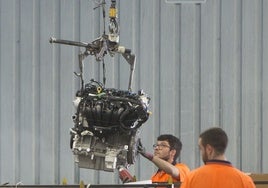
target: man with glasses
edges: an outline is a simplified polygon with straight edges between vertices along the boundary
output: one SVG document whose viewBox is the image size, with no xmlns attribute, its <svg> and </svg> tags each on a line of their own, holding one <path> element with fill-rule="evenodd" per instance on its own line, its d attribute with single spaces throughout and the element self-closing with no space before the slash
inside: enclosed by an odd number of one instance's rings
<svg viewBox="0 0 268 188">
<path fill-rule="evenodd" d="M 183 182 L 186 175 L 190 172 L 189 168 L 185 164 L 176 162 L 177 159 L 180 154 L 182 148 L 182 144 L 180 140 L 176 137 L 172 135 L 168 134 L 163 134 L 165 135 L 160 135 L 157 139 L 157 143 L 153 145 L 154 150 L 154 154 L 153 154 L 146 152 L 140 140 L 139 141 L 138 148 L 138 152 L 143 156 L 154 163 L 158 168 L 158 171 L 151 177 L 152 183 L 159 182 L 171 183 L 178 182 Z"/>
</svg>

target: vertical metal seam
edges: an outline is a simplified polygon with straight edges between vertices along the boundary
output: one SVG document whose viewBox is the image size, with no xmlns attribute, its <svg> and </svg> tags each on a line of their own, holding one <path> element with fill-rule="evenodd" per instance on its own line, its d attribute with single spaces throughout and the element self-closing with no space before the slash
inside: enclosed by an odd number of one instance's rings
<svg viewBox="0 0 268 188">
<path fill-rule="evenodd" d="M 60 52 L 60 46 L 54 46 L 56 47 L 52 47 L 54 52 L 53 59 L 53 88 L 55 91 L 53 98 L 53 105 L 54 103 L 53 109 L 55 110 L 53 114 L 54 114 L 53 119 L 54 129 L 53 133 L 54 145 L 54 170 L 55 184 L 59 184 L 60 182 L 60 153 L 58 149 L 56 149 L 60 147 L 60 135 L 59 137 L 60 129 L 60 101 L 60 70 L 60 63 L 61 59 Z M 61 1 L 59 0 L 57 1 L 53 1 L 53 8 L 54 6 L 53 12 L 54 10 L 53 15 L 56 16 L 52 19 L 55 19 L 53 29 L 54 27 L 54 31 L 56 34 L 56 36 L 60 37 L 61 31 L 61 26 L 60 28 L 61 23 L 60 19 L 61 13 Z"/>
<path fill-rule="evenodd" d="M 81 32 L 80 27 L 81 25 L 80 20 L 80 16 L 81 8 L 80 10 L 81 5 L 81 1 L 74 1 L 73 4 L 73 20 L 74 18 L 73 31 L 74 41 L 80 41 L 80 34 Z M 79 184 L 80 178 L 80 170 L 76 164 L 74 163 L 73 163 L 74 183 Z M 79 48 L 74 48 L 73 53 L 73 64 L 72 66 L 74 71 L 76 69 L 78 61 Z M 73 80 L 72 86 L 75 91 L 76 89 L 76 76 Z"/>
<path fill-rule="evenodd" d="M 263 42 L 264 34 L 263 29 L 264 31 L 264 19 L 263 21 L 264 13 L 263 0 L 261 0 L 260 5 L 260 25 L 260 50 L 260 73 L 260 111 L 260 132 L 259 132 L 261 136 L 260 139 L 260 153 L 261 151 L 260 158 L 260 171 L 262 174 L 263 170 L 263 165 L 264 167 L 263 158 L 263 149 L 261 148 L 264 148 L 263 137 L 264 139 L 263 122 L 263 98 L 264 100 L 263 93 L 263 82 L 264 84 L 263 77 L 264 73 L 263 72 L 263 62 L 264 64 L 263 58 L 264 60 L 263 55 L 264 55 L 263 52 L 264 46 Z"/>
<path fill-rule="evenodd" d="M 15 68 L 16 74 L 14 75 L 17 75 L 15 83 L 15 90 L 17 90 L 15 93 L 16 98 L 14 106 L 15 107 L 15 117 L 17 117 L 15 120 L 15 128 L 14 132 L 15 138 L 15 144 L 14 148 L 15 152 L 15 182 L 18 182 L 20 179 L 20 152 L 20 137 L 21 139 L 20 132 L 20 127 L 19 125 L 21 121 L 21 116 L 20 112 L 21 104 L 20 97 L 21 89 L 19 81 L 20 83 L 20 58 L 21 58 L 20 54 L 21 32 L 20 34 L 21 22 L 21 1 L 17 0 L 15 4 L 15 10 L 16 8 L 15 14 L 15 18 L 20 18 L 14 20 L 15 22 L 14 27 L 15 25 L 16 37 L 16 45 Z M 16 24 L 16 20 L 18 20 L 18 24 Z"/>
<path fill-rule="evenodd" d="M 178 79 L 179 77 L 178 84 L 178 125 L 179 123 L 178 128 L 179 138 L 181 138 L 181 125 L 182 127 L 181 118 L 181 82 L 182 80 L 181 75 L 182 77 L 181 70 L 181 58 L 182 60 L 181 45 L 182 31 L 181 31 L 182 29 L 181 24 L 182 26 L 181 14 L 182 16 L 181 7 L 183 5 L 179 4 L 178 6 L 179 12 L 179 24 L 178 22 L 179 28 L 178 32 L 179 37 L 178 42 L 178 52 L 179 50 L 178 57 L 178 74 L 179 72 Z M 181 154 L 179 157 L 179 160 L 181 160 Z M 174 52 L 175 56 L 176 58 L 176 52 Z M 176 126 L 176 120 L 175 122 L 175 128 Z M 175 61 L 175 66 L 176 64 L 176 59 Z M 174 47 L 175 51 L 177 50 Z M 175 13 L 176 15 L 176 10 Z M 175 33 L 176 35 L 176 32 Z M 176 75 L 176 72 L 175 73 Z"/>
<path fill-rule="evenodd" d="M 137 42 L 136 41 L 136 45 L 138 48 L 136 55 L 135 53 L 136 57 L 136 61 L 137 63 L 137 59 L 139 64 L 136 63 L 136 67 L 138 68 L 138 71 L 136 71 L 136 75 L 138 79 L 137 82 L 139 82 L 135 85 L 139 87 L 137 88 L 141 88 L 141 67 L 140 62 L 141 48 L 141 44 L 140 40 L 136 40 Z M 137 18 L 138 24 L 136 25 L 137 29 L 138 32 L 134 32 L 134 36 L 133 39 L 135 40 L 136 38 L 140 38 L 142 31 L 141 27 L 140 26 L 142 21 L 141 20 L 141 6 L 142 6 L 140 1 L 138 1 L 138 3 L 139 9 L 135 11 L 139 11 L 138 12 L 135 16 L 139 16 Z M 134 5 L 133 7 L 135 7 Z M 133 12 L 135 12 L 134 10 Z"/>
<path fill-rule="evenodd" d="M 198 70 L 198 87 L 199 85 L 198 92 L 198 124 L 197 133 L 198 133 L 200 133 L 201 129 L 201 117 L 202 113 L 201 104 L 201 80 L 202 78 L 201 73 L 202 53 L 202 32 L 201 34 L 202 28 L 202 5 L 200 4 L 198 5 L 199 21 L 198 19 L 199 28 L 198 43 L 199 41 L 198 52 L 198 58 L 199 56 L 198 65 L 199 65 Z M 195 165 L 197 166 L 201 165 L 200 157 L 199 152 L 196 152 L 196 154 L 198 157 L 196 158 Z M 197 134 L 196 137 L 197 138 L 200 136 Z"/>
<path fill-rule="evenodd" d="M 156 115 L 158 115 L 158 119 L 161 124 L 162 117 L 161 119 L 161 97 L 162 99 L 161 94 L 161 85 L 160 87 L 161 79 L 161 45 L 159 45 L 159 54 L 158 52 L 159 56 L 158 58 L 159 60 L 159 74 L 158 72 L 159 77 L 158 84 L 159 82 L 158 88 L 159 100 L 158 107 L 159 111 L 157 112 L 160 113 Z M 160 14 L 159 19 L 159 38 L 160 44 L 162 39 L 161 34 L 161 9 L 162 11 L 161 6 L 161 0 L 159 0 L 159 16 Z M 158 130 L 158 135 L 160 135 L 160 127 Z"/>
<path fill-rule="evenodd" d="M 0 93 L 2 93 L 2 80 L 1 76 L 2 66 L 1 60 L 2 54 L 2 49 L 0 44 Z M 0 106 L 0 138 L 3 138 L 2 133 L 3 133 L 2 128 L 3 123 L 2 122 L 2 109 Z M 1 25 L 2 21 L 1 20 L 3 16 L 1 16 L 2 11 L 3 13 L 2 8 L 3 6 L 2 5 L 3 1 L 0 1 L 0 27 L 1 29 L 2 27 L 2 23 Z M 2 163 L 1 150 L 2 150 L 1 139 L 0 140 L 0 167 Z M 0 41 L 2 41 L 2 36 L 1 32 L 2 30 L 0 29 Z M 1 168 L 0 171 L 0 183 L 2 178 Z M 2 95 L 0 95 L 0 103 L 2 103 Z"/>
<path fill-rule="evenodd" d="M 243 28 L 242 30 L 243 24 L 243 0 L 240 0 L 240 6 L 241 4 L 240 12 L 239 23 L 241 23 L 239 30 L 240 36 L 240 44 L 241 48 L 240 53 L 240 87 L 239 91 L 240 97 L 239 96 L 240 101 L 239 103 L 240 107 L 239 110 L 240 114 L 239 114 L 240 119 L 239 121 L 240 125 L 239 128 L 239 132 L 241 133 L 240 137 L 240 141 L 238 149 L 239 148 L 240 148 L 239 155 L 239 163 L 240 169 L 242 169 L 242 165 L 243 163 L 242 158 L 242 154 L 243 148 L 241 147 L 243 142 L 242 127 L 242 112 L 243 108 L 242 104 L 243 100 L 243 91 L 242 93 L 243 87 L 243 67 L 243 51 L 242 47 L 243 43 Z"/>
<path fill-rule="evenodd" d="M 2 132 L 3 134 L 2 127 L 3 123 L 2 122 L 2 109 L 0 106 L 0 167 L 2 163 L 1 151 L 2 149 L 1 145 L 2 147 L 1 142 L 2 144 L 1 139 L 2 137 L 3 139 Z M 2 80 L 1 76 L 2 66 L 1 60 L 2 54 L 2 49 L 0 44 L 0 93 L 2 93 Z M 2 27 L 2 23 L 1 25 L 2 21 L 1 20 L 3 16 L 1 16 L 2 11 L 3 13 L 2 8 L 3 6 L 2 5 L 3 1 L 0 1 L 0 27 L 1 29 Z M 2 41 L 2 37 L 1 32 L 3 30 L 0 29 L 0 41 Z M 0 171 L 0 183 L 2 178 L 1 168 Z M 2 95 L 0 95 L 0 103 L 2 103 Z"/>
<path fill-rule="evenodd" d="M 219 94 L 218 93 L 219 100 L 218 122 L 219 120 L 218 124 L 222 127 L 223 127 L 222 116 L 223 111 L 222 106 L 222 93 L 221 95 L 222 87 L 222 65 L 222 49 L 221 45 L 222 45 L 222 12 L 222 0 L 220 0 L 219 5 L 219 11 L 218 28 L 219 26 L 218 33 L 219 40 L 218 47 L 218 57 L 219 71 L 218 69 L 219 74 L 218 78 L 219 86 L 218 90 Z"/>
<path fill-rule="evenodd" d="M 33 14 L 33 48 L 34 46 L 33 53 L 33 92 L 35 93 L 33 96 L 33 112 L 34 116 L 33 117 L 33 129 L 35 133 L 34 138 L 34 162 L 33 160 L 34 168 L 34 182 L 37 184 L 41 183 L 40 182 L 40 168 L 39 164 L 40 154 L 40 140 L 37 138 L 40 138 L 40 107 L 40 84 L 41 86 L 40 79 L 40 40 L 39 42 L 40 36 L 40 24 L 39 26 L 40 20 L 40 1 L 34 1 L 33 4 L 33 9 L 34 7 Z"/>
<path fill-rule="evenodd" d="M 117 77 L 117 81 L 116 81 L 118 85 L 117 87 L 120 88 L 120 76 L 122 76 L 118 73 L 120 73 L 120 65 L 122 60 L 121 56 L 118 56 L 118 62 L 116 66 L 117 68 L 117 75 L 116 73 Z M 118 13 L 119 20 L 118 18 L 119 23 L 118 23 L 120 27 L 121 23 L 122 23 L 120 17 L 121 19 L 120 11 L 121 7 L 121 3 L 119 0 L 119 6 L 118 4 L 119 8 Z M 135 6 L 132 6 L 133 10 Z M 132 2 L 133 4 L 135 3 L 133 2 Z M 134 23 L 135 22 L 131 23 L 134 24 Z M 120 38 L 120 33 L 119 36 Z M 135 46 L 135 41 L 134 44 Z M 133 25 L 132 26 L 133 28 Z M 132 37 L 133 39 L 133 36 Z"/>
</svg>

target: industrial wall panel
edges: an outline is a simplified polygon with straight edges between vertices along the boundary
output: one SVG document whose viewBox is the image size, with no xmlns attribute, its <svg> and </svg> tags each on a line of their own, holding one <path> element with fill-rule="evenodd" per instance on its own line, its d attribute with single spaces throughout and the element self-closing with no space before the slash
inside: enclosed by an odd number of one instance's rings
<svg viewBox="0 0 268 188">
<path fill-rule="evenodd" d="M 207 0 L 203 3 L 168 3 L 163 0 L 117 0 L 118 16 L 120 31 L 120 44 L 132 50 L 136 57 L 136 64 L 132 86 L 134 92 L 143 89 L 151 98 L 150 108 L 152 114 L 147 122 L 141 127 L 139 135 L 148 151 L 153 152 L 152 146 L 159 134 L 170 133 L 180 137 L 183 143 L 183 147 L 180 160 L 189 165 L 192 169 L 202 165 L 197 145 L 199 133 L 212 126 L 219 126 L 225 129 L 230 139 L 226 155 L 235 166 L 246 172 L 267 173 L 268 169 L 268 150 L 265 146 L 268 142 L 267 134 L 268 130 L 268 90 L 267 86 L 268 78 L 268 0 Z M 82 179 L 85 183 L 100 184 L 120 183 L 117 172 L 108 172 L 79 168 L 74 162 L 74 158 L 69 146 L 70 140 L 69 129 L 73 126 L 72 117 L 75 111 L 72 102 L 76 92 L 80 86 L 79 80 L 72 72 L 79 72 L 78 54 L 83 48 L 49 43 L 49 37 L 85 42 L 91 42 L 103 33 L 104 28 L 108 28 L 108 12 L 104 23 L 102 8 L 96 8 L 98 0 L 22 0 L 0 0 L 0 175 L 0 185 L 6 182 L 13 184 L 21 182 L 25 184 L 60 184 L 65 177 L 69 184 L 78 183 Z M 118 54 L 111 58 L 108 54 L 105 59 L 106 71 L 106 86 L 121 89 L 128 89 L 129 66 L 123 57 Z M 148 179 L 157 168 L 144 158 L 138 157 L 129 170 L 140 180 Z M 87 82 L 92 78 L 103 83 L 103 74 L 102 63 L 96 62 L 94 57 L 89 56 L 85 60 L 84 71 L 85 81 Z M 106 0 L 107 11 L 111 1 Z"/>
<path fill-rule="evenodd" d="M 261 59 L 262 65 L 261 72 L 262 70 L 261 87 L 261 108 L 260 106 L 261 112 L 261 120 L 260 118 L 261 125 L 260 132 L 261 132 L 259 136 L 261 140 L 259 148 L 261 148 L 261 153 L 258 160 L 262 161 L 261 162 L 261 166 L 260 170 L 264 172 L 268 172 L 268 165 L 265 164 L 265 160 L 268 156 L 268 150 L 262 148 L 265 148 L 265 144 L 268 143 L 268 139 L 265 135 L 268 131 L 268 125 L 267 127 L 268 120 L 268 116 L 266 115 L 268 112 L 268 105 L 267 107 L 268 101 L 268 87 L 266 87 L 265 81 L 267 81 L 268 77 L 267 73 L 266 75 L 268 68 L 268 64 L 264 62 L 266 61 L 268 57 L 268 52 L 267 54 L 268 48 L 268 32 L 267 34 L 268 28 L 268 24 L 263 24 L 268 22 L 268 20 L 267 16 L 268 16 L 267 12 L 265 12 L 265 7 L 267 8 L 268 7 L 268 3 L 267 1 L 263 1 L 262 8 L 262 12 L 263 16 L 262 17 L 262 23 L 261 40 L 260 42 L 262 47 L 261 52 Z"/>
</svg>

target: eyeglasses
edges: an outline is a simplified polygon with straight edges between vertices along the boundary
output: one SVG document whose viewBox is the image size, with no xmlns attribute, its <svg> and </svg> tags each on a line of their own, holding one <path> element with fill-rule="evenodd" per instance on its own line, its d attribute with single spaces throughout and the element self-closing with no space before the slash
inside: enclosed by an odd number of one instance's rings
<svg viewBox="0 0 268 188">
<path fill-rule="evenodd" d="M 155 150 L 157 146 L 158 148 L 159 149 L 163 149 L 165 147 L 170 148 L 170 146 L 162 144 L 154 144 L 153 147 Z"/>
</svg>

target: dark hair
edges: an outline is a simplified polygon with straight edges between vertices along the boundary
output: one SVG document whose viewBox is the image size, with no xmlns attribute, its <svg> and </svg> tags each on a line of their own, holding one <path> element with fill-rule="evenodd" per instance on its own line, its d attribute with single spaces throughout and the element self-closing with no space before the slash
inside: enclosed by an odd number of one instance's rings
<svg viewBox="0 0 268 188">
<path fill-rule="evenodd" d="M 215 150 L 217 154 L 224 154 L 226 148 L 228 143 L 228 138 L 226 133 L 225 132 L 225 131 L 218 127 L 214 127 L 207 130 L 200 134 L 201 141 L 203 146 L 205 146 L 208 144 L 212 146 Z"/>
<path fill-rule="evenodd" d="M 159 136 L 158 136 L 157 140 L 160 141 L 167 141 L 169 143 L 170 147 L 170 149 L 174 149 L 176 150 L 176 154 L 175 154 L 173 163 L 175 163 L 177 159 L 180 154 L 182 148 L 182 144 L 179 138 L 176 137 L 170 134 L 164 134 Z"/>
</svg>

